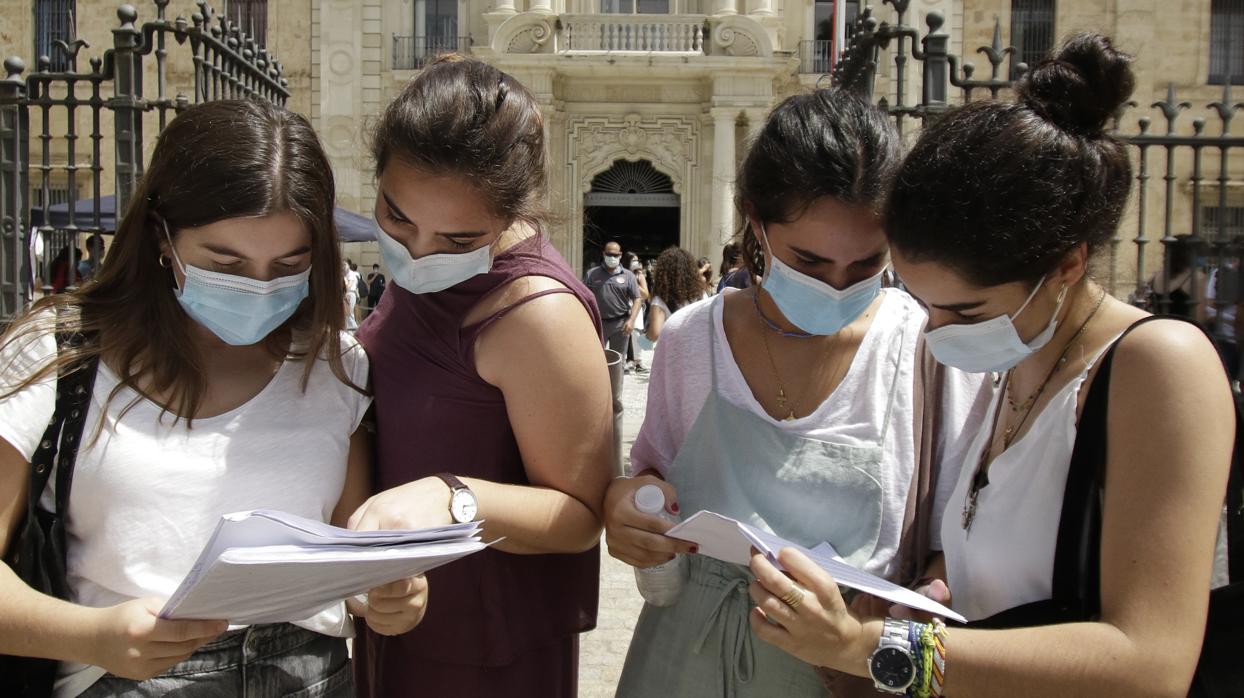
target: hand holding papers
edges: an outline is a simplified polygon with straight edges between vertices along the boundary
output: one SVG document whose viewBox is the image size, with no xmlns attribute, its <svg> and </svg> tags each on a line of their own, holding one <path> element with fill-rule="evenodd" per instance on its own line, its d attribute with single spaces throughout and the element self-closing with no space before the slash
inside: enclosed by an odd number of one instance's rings
<svg viewBox="0 0 1244 698">
<path fill-rule="evenodd" d="M 396 580 L 417 575 L 488 547 L 479 539 L 480 521 L 412 531 L 351 531 L 282 512 L 261 510 L 224 515 L 194 566 L 159 614 L 165 618 L 223 619 L 239 625 L 303 620 L 353 595 Z"/>
<path fill-rule="evenodd" d="M 780 569 L 784 569 L 776 557 L 781 548 L 790 547 L 801 552 L 830 574 L 838 584 L 905 606 L 943 617 L 965 622 L 965 618 L 947 607 L 922 595 L 877 576 L 859 570 L 842 560 L 828 543 L 822 543 L 811 550 L 733 519 L 709 511 L 700 511 L 668 531 L 667 536 L 699 544 L 699 553 L 727 562 L 744 565 L 749 563 L 753 547 Z"/>
</svg>

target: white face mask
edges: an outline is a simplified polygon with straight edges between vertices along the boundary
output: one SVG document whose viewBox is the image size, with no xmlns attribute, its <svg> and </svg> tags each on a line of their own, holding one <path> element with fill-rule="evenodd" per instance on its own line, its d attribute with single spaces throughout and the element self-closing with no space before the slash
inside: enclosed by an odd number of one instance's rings
<svg viewBox="0 0 1244 698">
<path fill-rule="evenodd" d="M 603 258 L 606 267 L 611 270 L 616 269 L 620 265 L 621 259 L 621 255 L 605 255 Z"/>
<path fill-rule="evenodd" d="M 948 366 L 972 373 L 999 372 L 1009 370 L 1026 358 L 1042 348 L 1052 339 L 1057 327 L 1057 318 L 1067 293 L 1066 286 L 1060 291 L 1054 311 L 1044 330 L 1028 343 L 1022 341 L 1013 322 L 1029 305 L 1046 280 L 1044 276 L 1014 315 L 1002 315 L 986 321 L 965 325 L 949 325 L 926 332 L 925 337 L 929 350 L 937 361 Z"/>
<path fill-rule="evenodd" d="M 491 246 L 487 245 L 465 253 L 445 253 L 428 255 L 417 259 L 412 258 L 406 247 L 386 233 L 377 222 L 375 226 L 382 257 L 390 272 L 392 282 L 414 294 L 437 293 L 491 270 L 492 265 Z"/>
</svg>

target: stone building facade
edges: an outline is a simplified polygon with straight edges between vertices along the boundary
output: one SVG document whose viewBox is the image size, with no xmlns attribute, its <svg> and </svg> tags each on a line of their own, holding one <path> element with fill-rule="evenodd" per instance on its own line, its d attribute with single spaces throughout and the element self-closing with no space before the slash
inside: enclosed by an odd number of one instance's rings
<svg viewBox="0 0 1244 698">
<path fill-rule="evenodd" d="M 721 245 L 738 231 L 732 184 L 737 165 L 770 108 L 787 95 L 823 84 L 846 21 L 866 5 L 880 21 L 897 21 L 894 5 L 872 0 L 511 0 L 248 0 L 266 14 L 266 43 L 283 63 L 292 94 L 289 107 L 309 116 L 323 139 L 337 178 L 340 206 L 368 215 L 377 196 L 368 150 L 368 132 L 382 108 L 437 53 L 454 50 L 475 55 L 514 75 L 535 94 L 544 112 L 551 167 L 548 204 L 555 215 L 550 232 L 556 245 L 577 269 L 594 263 L 600 245 L 612 237 L 647 257 L 674 243 L 717 262 Z M 1028 54 L 1077 29 L 1096 29 L 1115 36 L 1120 46 L 1136 55 L 1138 109 L 1123 119 L 1126 132 L 1143 110 L 1163 129 L 1159 114 L 1147 106 L 1164 98 L 1169 84 L 1198 116 L 1223 94 L 1211 81 L 1211 45 L 1223 7 L 1241 0 L 908 0 L 905 22 L 924 30 L 924 16 L 939 12 L 953 52 L 977 64 L 978 78 L 989 66 L 976 48 L 990 44 L 997 20 L 1003 45 L 1021 45 Z M 48 0 L 0 0 L 0 53 L 31 56 L 37 6 Z M 116 0 L 76 0 L 77 35 L 91 44 L 82 56 L 102 54 L 116 25 Z M 1186 148 L 1175 156 L 1179 176 L 1173 219 L 1189 221 L 1192 206 L 1187 181 L 1192 155 Z M 876 94 L 895 101 L 893 55 L 881 55 Z M 169 91 L 186 91 L 191 69 L 170 49 Z M 1244 210 L 1237 155 L 1227 187 L 1232 210 Z M 169 0 L 166 15 L 187 17 L 200 9 L 189 0 Z M 1146 214 L 1150 240 L 1160 236 L 1163 212 L 1156 205 Z M 1216 201 L 1217 173 L 1208 163 L 1202 199 Z M 379 257 L 373 246 L 352 247 L 354 259 L 367 265 Z M 1159 167 L 1146 185 L 1160 198 L 1165 184 Z M 155 17 L 155 1 L 135 2 L 142 20 Z M 905 100 L 918 101 L 919 79 L 908 80 Z M 1122 235 L 1129 240 L 1139 223 L 1134 209 Z M 1033 21 L 1046 22 L 1034 35 Z"/>
</svg>

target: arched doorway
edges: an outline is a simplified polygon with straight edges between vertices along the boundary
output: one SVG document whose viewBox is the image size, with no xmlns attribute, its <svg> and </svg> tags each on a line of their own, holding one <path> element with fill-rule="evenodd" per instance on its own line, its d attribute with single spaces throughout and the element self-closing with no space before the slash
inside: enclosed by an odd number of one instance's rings
<svg viewBox="0 0 1244 698">
<path fill-rule="evenodd" d="M 620 243 L 624 251 L 638 254 L 645 263 L 653 259 L 666 247 L 679 245 L 679 225 L 680 197 L 674 191 L 671 179 L 645 160 L 636 161 L 616 160 L 610 168 L 593 178 L 591 187 L 584 200 L 583 260 L 584 270 L 600 263 L 604 243 L 614 240 Z"/>
</svg>

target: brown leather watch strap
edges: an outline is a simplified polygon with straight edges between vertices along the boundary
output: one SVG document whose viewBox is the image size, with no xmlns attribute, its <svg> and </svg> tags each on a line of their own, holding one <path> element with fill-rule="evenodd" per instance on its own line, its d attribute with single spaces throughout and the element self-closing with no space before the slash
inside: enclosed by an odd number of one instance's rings
<svg viewBox="0 0 1244 698">
<path fill-rule="evenodd" d="M 455 476 L 449 473 L 438 473 L 436 476 L 446 483 L 450 487 L 451 492 L 460 489 L 469 489 L 469 487 Z"/>
</svg>

